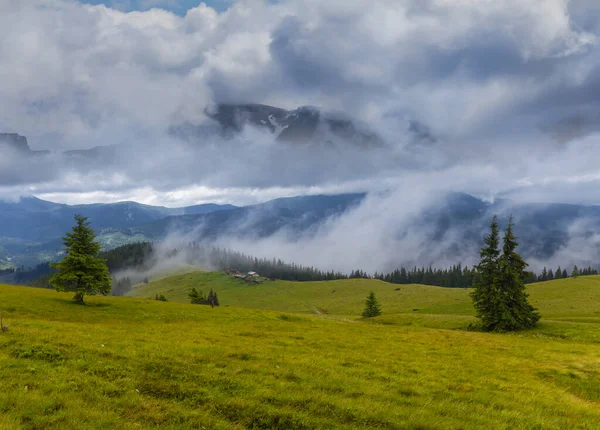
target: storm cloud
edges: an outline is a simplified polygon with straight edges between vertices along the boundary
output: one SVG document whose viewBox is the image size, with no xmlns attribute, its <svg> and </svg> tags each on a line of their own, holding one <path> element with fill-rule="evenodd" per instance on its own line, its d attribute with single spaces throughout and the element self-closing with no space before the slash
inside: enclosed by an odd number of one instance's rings
<svg viewBox="0 0 600 430">
<path fill-rule="evenodd" d="M 22 159 L 4 152 L 0 156 L 0 196 L 31 194 L 58 201 L 77 202 L 130 200 L 174 206 L 210 201 L 244 204 L 279 196 L 320 192 L 375 191 L 412 186 L 413 193 L 442 188 L 493 198 L 499 196 L 533 200 L 598 203 L 600 186 L 594 161 L 600 154 L 596 141 L 600 127 L 598 42 L 600 10 L 592 1 L 542 0 L 479 1 L 399 0 L 344 1 L 288 0 L 275 3 L 257 0 L 240 0 L 223 13 L 202 4 L 182 16 L 160 9 L 126 13 L 115 9 L 65 0 L 3 1 L 0 6 L 0 131 L 26 135 L 33 150 L 52 150 L 50 156 Z M 280 143 L 269 133 L 249 127 L 231 140 L 209 135 L 190 143 L 173 138 L 167 131 L 175 125 L 208 125 L 205 108 L 221 103 L 263 103 L 290 109 L 305 105 L 318 106 L 323 112 L 342 112 L 382 136 L 384 147 L 370 150 L 341 145 L 293 145 Z M 62 155 L 62 151 L 111 146 L 95 161 Z M 429 137 L 415 142 L 411 130 Z"/>
</svg>

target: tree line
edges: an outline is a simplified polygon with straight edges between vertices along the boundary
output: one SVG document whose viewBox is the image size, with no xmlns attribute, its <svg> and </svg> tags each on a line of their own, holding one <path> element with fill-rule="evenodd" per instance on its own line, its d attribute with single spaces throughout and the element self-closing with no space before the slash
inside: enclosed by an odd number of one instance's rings
<svg viewBox="0 0 600 430">
<path fill-rule="evenodd" d="M 203 246 L 196 242 L 191 242 L 182 247 L 165 250 L 152 243 L 144 242 L 126 245 L 107 251 L 100 252 L 98 257 L 104 260 L 113 278 L 112 286 L 114 295 L 122 295 L 128 292 L 134 284 L 147 282 L 145 272 L 151 269 L 160 259 L 177 257 L 187 264 L 202 264 L 217 270 L 233 269 L 243 272 L 254 271 L 267 278 L 303 282 L 362 278 L 367 279 L 375 279 L 394 284 L 419 284 L 452 288 L 472 288 L 477 268 L 456 264 L 449 268 L 417 267 L 408 268 L 402 267 L 387 273 L 369 273 L 360 269 L 353 270 L 348 274 L 338 271 L 324 271 L 314 267 L 285 262 L 280 259 L 257 258 L 243 253 L 227 249 Z M 524 277 L 525 284 L 579 276 L 598 275 L 598 270 L 591 267 L 580 269 L 575 265 L 569 272 L 560 266 L 555 270 L 545 268 L 538 274 L 532 271 L 526 271 Z M 16 283 L 49 288 L 49 280 L 54 272 L 49 263 L 43 263 L 29 271 L 17 270 L 15 275 Z M 131 270 L 127 277 L 116 275 L 123 270 Z"/>
<path fill-rule="evenodd" d="M 456 264 L 449 268 L 417 267 L 408 268 L 402 267 L 387 273 L 369 273 L 360 269 L 354 270 L 348 274 L 340 271 L 325 271 L 314 267 L 285 262 L 280 259 L 258 258 L 235 250 L 204 246 L 197 242 L 191 242 L 182 247 L 169 249 L 162 256 L 158 256 L 157 246 L 151 243 L 139 243 L 127 245 L 101 253 L 100 257 L 106 259 L 111 274 L 126 269 L 134 269 L 141 272 L 150 269 L 159 258 L 170 258 L 183 256 L 182 260 L 189 264 L 196 264 L 200 263 L 219 270 L 233 269 L 243 272 L 254 271 L 267 278 L 303 282 L 361 278 L 366 279 L 376 279 L 395 284 L 420 284 L 450 288 L 472 288 L 476 268 Z M 532 271 L 526 271 L 524 282 L 529 283 L 565 278 L 573 276 L 598 275 L 598 270 L 589 267 L 580 271 L 575 265 L 570 274 L 559 266 L 556 272 L 544 270 L 539 275 Z M 560 270 L 561 275 L 555 275 Z"/>
<path fill-rule="evenodd" d="M 526 283 L 540 282 L 566 278 L 573 277 L 595 275 L 599 274 L 598 270 L 593 268 L 589 266 L 580 270 L 576 264 L 571 271 L 570 276 L 566 269 L 562 269 L 559 265 L 555 271 L 544 267 L 541 273 L 538 275 L 532 272 L 527 273 Z"/>
</svg>

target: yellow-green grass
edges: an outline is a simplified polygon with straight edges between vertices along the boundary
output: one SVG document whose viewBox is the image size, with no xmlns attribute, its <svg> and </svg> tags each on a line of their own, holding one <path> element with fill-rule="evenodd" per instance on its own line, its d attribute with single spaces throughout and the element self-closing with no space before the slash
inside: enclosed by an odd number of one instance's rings
<svg viewBox="0 0 600 430">
<path fill-rule="evenodd" d="M 396 285 L 374 280 L 357 279 L 315 282 L 266 281 L 262 284 L 250 284 L 221 272 L 192 272 L 164 278 L 148 284 L 137 285 L 129 294 L 135 297 L 154 297 L 156 293 L 163 294 L 170 300 L 189 303 L 188 293 L 194 287 L 207 293 L 211 288 L 216 291 L 223 305 L 299 313 L 318 314 L 338 319 L 359 319 L 364 306 L 364 301 L 369 291 L 374 291 L 383 307 L 383 316 L 374 320 L 378 323 L 452 329 L 466 328 L 476 320 L 468 289 L 452 289 L 420 285 Z M 538 309 L 543 318 L 537 328 L 518 335 L 523 336 L 547 336 L 600 343 L 600 276 L 586 276 L 527 285 L 531 303 Z"/>
<path fill-rule="evenodd" d="M 448 289 L 419 285 L 396 285 L 374 280 L 358 279 L 312 282 L 265 281 L 261 284 L 248 283 L 221 272 L 194 272 L 163 278 L 147 284 L 139 284 L 130 292 L 130 296 L 145 298 L 154 297 L 156 293 L 162 293 L 170 300 L 189 303 L 188 294 L 194 287 L 207 293 L 211 288 L 216 291 L 221 302 L 227 305 L 301 313 L 327 314 L 351 316 L 360 314 L 367 294 L 371 290 L 375 291 L 379 300 L 384 304 L 386 313 L 415 312 L 471 315 L 472 306 L 466 289 Z"/>
<path fill-rule="evenodd" d="M 438 318 L 441 328 L 454 318 L 473 318 L 459 310 L 468 303 L 452 301 L 465 291 L 429 289 L 421 286 L 390 286 L 382 283 L 377 292 L 390 314 L 368 321 L 310 313 L 310 300 L 302 315 L 270 310 L 204 306 L 119 297 L 90 297 L 86 306 L 72 304 L 71 295 L 23 287 L 0 286 L 0 307 L 10 331 L 0 334 L 0 429 L 27 428 L 275 428 L 528 429 L 600 429 L 600 346 L 583 334 L 578 338 L 534 331 L 508 335 L 490 334 L 407 325 L 419 318 Z M 563 326 L 575 325 L 574 333 L 599 325 L 591 300 L 596 300 L 599 277 L 534 285 L 530 292 L 555 318 L 544 324 Z M 431 314 L 420 314 L 409 305 L 385 303 L 402 290 Z M 353 299 L 336 298 L 322 303 L 350 316 Z M 374 288 L 375 282 L 353 281 L 347 284 L 362 294 L 361 288 Z M 344 284 L 339 282 L 320 284 L 335 296 Z M 557 284 L 573 287 L 560 297 Z M 421 287 L 429 298 L 408 292 Z M 391 288 L 390 297 L 379 293 Z M 218 290 L 222 302 L 228 296 Z"/>
<path fill-rule="evenodd" d="M 191 272 L 163 278 L 151 283 L 136 285 L 129 295 L 136 297 L 153 297 L 157 293 L 163 293 L 170 301 L 189 302 L 188 293 L 194 287 L 207 293 L 211 288 L 217 292 L 221 302 L 227 305 L 299 313 L 316 313 L 358 317 L 364 305 L 364 301 L 369 290 L 376 293 L 386 315 L 410 314 L 414 316 L 434 314 L 439 315 L 463 315 L 467 321 L 474 313 L 468 289 L 452 289 L 412 284 L 408 285 L 390 284 L 376 280 L 356 279 L 316 282 L 266 281 L 262 284 L 250 284 L 221 272 Z M 531 302 L 547 318 L 578 321 L 600 318 L 600 276 L 586 276 L 527 285 Z"/>
</svg>

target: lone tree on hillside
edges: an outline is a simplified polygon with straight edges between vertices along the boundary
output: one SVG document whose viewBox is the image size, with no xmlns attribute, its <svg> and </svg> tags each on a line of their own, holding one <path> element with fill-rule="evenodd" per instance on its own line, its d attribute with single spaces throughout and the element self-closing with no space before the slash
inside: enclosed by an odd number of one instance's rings
<svg viewBox="0 0 600 430">
<path fill-rule="evenodd" d="M 533 307 L 529 304 L 524 282 L 526 274 L 525 270 L 528 265 L 516 251 L 518 244 L 513 232 L 514 223 L 511 216 L 504 233 L 502 253 L 499 249 L 499 230 L 496 216 L 490 223 L 490 235 L 485 238 L 485 245 L 481 250 L 481 260 L 477 268 L 474 283 L 475 290 L 471 294 L 478 317 L 481 321 L 482 330 L 501 332 L 530 328 L 535 326 L 540 317 Z"/>
<path fill-rule="evenodd" d="M 63 239 L 66 255 L 60 263 L 51 264 L 53 268 L 57 269 L 57 273 L 48 281 L 59 291 L 75 291 L 74 299 L 77 303 L 84 304 L 84 295 L 108 294 L 111 290 L 111 279 L 108 268 L 104 260 L 98 258 L 101 245 L 94 241 L 95 233 L 86 217 L 75 215 L 76 224 L 70 233 L 66 234 Z"/>
<path fill-rule="evenodd" d="M 371 291 L 367 297 L 365 304 L 365 308 L 361 316 L 368 318 L 375 317 L 381 315 L 381 307 L 373 291 Z"/>
</svg>

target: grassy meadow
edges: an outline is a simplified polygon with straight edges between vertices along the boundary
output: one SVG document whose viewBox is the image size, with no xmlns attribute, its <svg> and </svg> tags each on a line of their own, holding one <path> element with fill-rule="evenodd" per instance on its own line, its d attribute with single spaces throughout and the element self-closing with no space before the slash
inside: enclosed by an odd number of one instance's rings
<svg viewBox="0 0 600 430">
<path fill-rule="evenodd" d="M 532 302 L 544 316 L 538 329 L 512 334 L 487 334 L 460 330 L 474 320 L 467 291 L 412 285 L 393 285 L 371 280 L 354 280 L 308 283 L 272 282 L 252 286 L 216 272 L 181 273 L 137 287 L 131 294 L 142 297 L 90 297 L 86 306 L 74 305 L 69 294 L 23 287 L 0 286 L 0 307 L 10 331 L 0 334 L 0 429 L 94 428 L 239 429 L 358 429 L 362 428 L 443 429 L 600 429 L 600 277 L 585 277 L 529 285 Z M 216 291 L 223 306 L 215 308 L 184 303 L 190 288 Z M 368 322 L 359 317 L 364 299 L 370 289 L 376 292 L 385 314 Z M 146 299 L 158 292 L 167 295 L 169 303 Z"/>
</svg>

